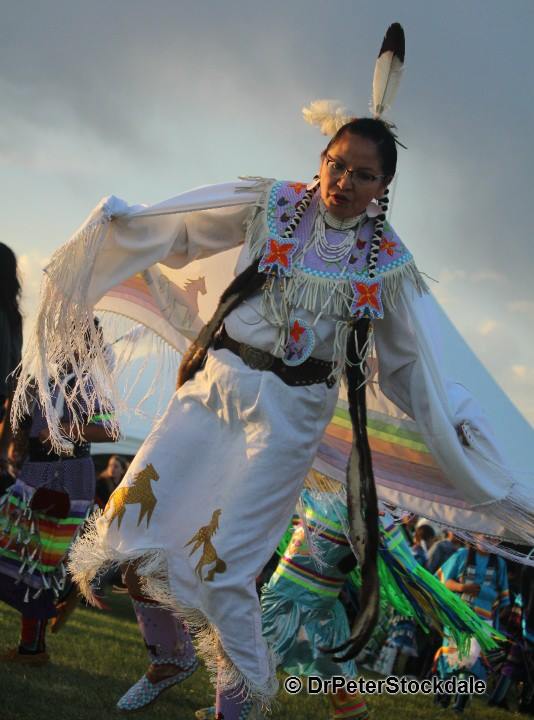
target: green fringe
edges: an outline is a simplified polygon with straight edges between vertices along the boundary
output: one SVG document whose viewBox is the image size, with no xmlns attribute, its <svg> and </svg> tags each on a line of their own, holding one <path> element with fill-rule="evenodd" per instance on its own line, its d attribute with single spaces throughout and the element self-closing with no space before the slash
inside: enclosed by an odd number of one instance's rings
<svg viewBox="0 0 534 720">
<path fill-rule="evenodd" d="M 380 603 L 382 610 L 392 606 L 397 613 L 413 620 L 427 633 L 433 628 L 440 633 L 452 636 L 457 647 L 460 657 L 468 654 L 471 638 L 475 637 L 485 652 L 499 648 L 499 642 L 505 641 L 505 637 L 480 618 L 460 596 L 447 588 L 439 579 L 415 562 L 409 548 L 385 531 L 383 540 L 388 544 L 381 547 L 378 559 L 378 567 L 380 587 Z M 293 536 L 293 520 L 280 540 L 277 550 L 278 556 L 283 556 Z M 347 578 L 358 590 L 362 587 L 360 567 L 357 567 L 348 574 Z"/>
<path fill-rule="evenodd" d="M 385 606 L 390 605 L 401 615 L 408 617 L 421 626 L 426 633 L 432 627 L 441 633 L 452 635 L 460 656 L 468 655 L 471 637 L 475 637 L 484 651 L 496 649 L 505 638 L 497 631 L 476 615 L 469 605 L 420 565 L 416 564 L 413 570 L 408 570 L 389 552 L 389 559 L 397 568 L 403 587 L 401 587 L 388 563 L 382 558 L 383 548 L 379 557 L 379 574 L 381 593 L 381 605 Z M 361 588 L 361 575 L 358 567 L 349 574 L 349 578 L 356 588 Z M 409 564 L 413 566 L 413 558 Z"/>
</svg>

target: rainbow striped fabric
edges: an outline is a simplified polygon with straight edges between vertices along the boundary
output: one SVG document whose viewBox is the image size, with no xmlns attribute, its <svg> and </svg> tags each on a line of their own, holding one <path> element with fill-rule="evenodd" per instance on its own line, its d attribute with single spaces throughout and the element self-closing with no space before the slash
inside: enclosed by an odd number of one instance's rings
<svg viewBox="0 0 534 720">
<path fill-rule="evenodd" d="M 442 503 L 466 508 L 465 502 L 458 496 L 454 494 L 416 428 L 413 422 L 381 397 L 377 397 L 368 392 L 368 418 L 367 429 L 373 460 L 373 466 L 379 494 L 385 500 L 394 499 L 389 496 L 393 491 L 397 499 L 405 494 L 412 494 L 436 503 Z M 352 441 L 352 431 L 347 402 L 340 397 L 333 419 L 327 427 L 313 466 L 327 476 L 343 482 Z"/>
<path fill-rule="evenodd" d="M 71 501 L 68 516 L 64 518 L 56 518 L 42 512 L 31 511 L 29 500 L 23 498 L 15 488 L 10 491 L 3 501 L 0 514 L 0 558 L 5 569 L 9 569 L 12 576 L 18 575 L 27 580 L 26 576 L 31 575 L 34 579 L 54 573 L 65 556 L 74 538 L 85 519 L 91 503 L 85 500 Z"/>
<path fill-rule="evenodd" d="M 282 578 L 299 586 L 316 595 L 324 597 L 337 598 L 346 578 L 344 574 L 337 570 L 337 562 L 348 553 L 348 543 L 341 524 L 319 512 L 308 504 L 305 508 L 305 518 L 307 532 L 298 516 L 293 519 L 294 531 L 291 540 L 274 573 L 277 578 Z M 328 566 L 328 573 L 321 571 L 319 564 L 313 562 L 307 542 L 307 534 L 314 539 L 328 555 L 324 560 Z"/>
</svg>

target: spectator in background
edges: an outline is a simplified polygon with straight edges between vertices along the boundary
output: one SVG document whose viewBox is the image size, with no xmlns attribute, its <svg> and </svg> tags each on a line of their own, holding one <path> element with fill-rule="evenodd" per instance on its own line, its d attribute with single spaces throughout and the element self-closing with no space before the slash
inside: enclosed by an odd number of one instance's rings
<svg viewBox="0 0 534 720">
<path fill-rule="evenodd" d="M 11 395 L 14 385 L 11 375 L 20 362 L 22 345 L 22 317 L 19 307 L 21 288 L 17 274 L 17 262 L 13 251 L 6 245 L 0 242 L 0 473 L 3 477 L 6 472 L 6 454 L 7 448 L 12 438 L 9 422 L 9 414 Z"/>
<path fill-rule="evenodd" d="M 21 470 L 24 459 L 25 447 L 21 447 L 15 438 L 8 443 L 6 453 L 3 459 L 0 475 L 0 496 L 4 495 L 7 490 L 16 480 Z"/>
<path fill-rule="evenodd" d="M 415 530 L 413 538 L 412 551 L 415 558 L 421 565 L 427 569 L 428 553 L 436 537 L 436 530 L 430 521 L 425 518 L 420 518 L 415 525 Z"/>
<path fill-rule="evenodd" d="M 96 502 L 100 508 L 104 508 L 111 495 L 122 479 L 126 471 L 126 464 L 123 458 L 118 455 L 111 455 L 108 461 L 106 468 L 99 474 L 96 485 L 95 498 Z"/>
<path fill-rule="evenodd" d="M 458 593 L 480 617 L 499 630 L 499 621 L 501 612 L 508 608 L 510 603 L 507 567 L 503 558 L 488 552 L 481 537 L 475 548 L 462 548 L 452 555 L 438 571 L 438 576 L 448 589 Z M 446 679 L 454 675 L 466 679 L 471 675 L 483 680 L 487 678 L 488 664 L 477 641 L 471 640 L 468 655 L 460 658 L 457 647 L 449 637 L 445 637 L 444 642 L 437 655 L 437 667 L 440 678 Z M 463 712 L 470 696 L 466 694 L 457 694 L 453 708 L 456 712 Z M 448 706 L 451 699 L 449 695 L 436 695 L 436 701 L 444 707 Z"/>
<path fill-rule="evenodd" d="M 460 548 L 461 544 L 452 531 L 446 529 L 443 532 L 443 538 L 435 541 L 429 550 L 427 561 L 427 570 L 433 574 Z"/>
<path fill-rule="evenodd" d="M 490 698 L 489 705 L 509 709 L 506 697 L 509 690 L 514 684 L 521 683 L 521 689 L 518 695 L 518 711 L 534 715 L 534 566 L 523 566 L 521 570 L 520 591 L 516 596 L 514 606 L 506 627 L 506 631 L 510 644 L 507 655 Z"/>
<path fill-rule="evenodd" d="M 413 514 L 408 514 L 401 518 L 400 523 L 403 532 L 409 545 L 412 545 L 414 539 L 415 527 L 418 520 L 418 516 Z"/>
<path fill-rule="evenodd" d="M 398 615 L 393 616 L 390 630 L 389 645 L 398 649 L 397 656 L 393 667 L 396 675 L 417 675 L 420 670 L 427 634 L 419 628 L 412 618 Z M 415 523 L 411 551 L 414 558 L 426 570 L 428 548 L 431 546 L 436 534 L 434 527 L 427 518 L 419 518 Z"/>
<path fill-rule="evenodd" d="M 121 481 L 126 472 L 128 464 L 124 458 L 115 454 L 109 457 L 106 468 L 98 475 L 95 490 L 95 501 L 98 507 L 104 509 L 111 495 Z M 93 583 L 93 589 L 102 601 L 107 586 L 112 586 L 114 591 L 121 593 L 126 591 L 124 583 L 122 582 L 121 573 L 117 568 L 112 568 L 100 575 Z"/>
<path fill-rule="evenodd" d="M 461 543 L 450 530 L 444 529 L 442 535 L 442 539 L 435 538 L 428 550 L 426 562 L 426 569 L 433 574 L 461 547 Z M 418 642 L 420 650 L 420 655 L 417 673 L 418 677 L 423 678 L 431 675 L 434 656 L 441 646 L 442 642 L 442 635 L 432 628 L 428 634 L 423 634 L 418 631 Z"/>
</svg>

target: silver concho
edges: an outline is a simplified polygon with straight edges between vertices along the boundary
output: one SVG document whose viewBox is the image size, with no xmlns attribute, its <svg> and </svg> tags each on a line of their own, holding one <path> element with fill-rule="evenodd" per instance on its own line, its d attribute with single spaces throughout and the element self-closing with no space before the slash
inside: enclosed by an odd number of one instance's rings
<svg viewBox="0 0 534 720">
<path fill-rule="evenodd" d="M 271 368 L 274 358 L 270 353 L 243 343 L 241 343 L 239 347 L 239 354 L 244 363 L 252 369 L 259 370 L 267 370 Z"/>
</svg>

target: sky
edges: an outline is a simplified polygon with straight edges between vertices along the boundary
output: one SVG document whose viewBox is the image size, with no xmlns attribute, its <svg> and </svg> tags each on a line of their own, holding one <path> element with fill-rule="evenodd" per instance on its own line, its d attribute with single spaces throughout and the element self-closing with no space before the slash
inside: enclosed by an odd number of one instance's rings
<svg viewBox="0 0 534 720">
<path fill-rule="evenodd" d="M 41 270 L 55 248 L 67 240 L 103 195 L 115 194 L 132 204 L 157 202 L 196 186 L 252 175 L 309 181 L 318 167 L 318 157 L 327 139 L 302 120 L 301 108 L 316 98 L 340 99 L 355 115 L 367 115 L 374 61 L 389 23 L 400 20 L 406 32 L 406 71 L 393 109 L 389 115 L 408 150 L 401 150 L 390 221 L 415 256 L 420 269 L 438 282 L 429 281 L 438 300 L 472 349 L 530 423 L 534 425 L 534 281 L 534 240 L 529 217 L 534 156 L 534 92 L 531 32 L 534 27 L 533 0 L 458 0 L 306 1 L 210 0 L 46 0 L 0 0 L 0 239 L 12 247 L 19 257 L 24 293 L 24 313 L 30 322 L 35 309 Z"/>
</svg>

